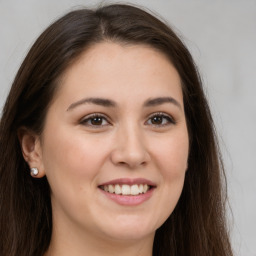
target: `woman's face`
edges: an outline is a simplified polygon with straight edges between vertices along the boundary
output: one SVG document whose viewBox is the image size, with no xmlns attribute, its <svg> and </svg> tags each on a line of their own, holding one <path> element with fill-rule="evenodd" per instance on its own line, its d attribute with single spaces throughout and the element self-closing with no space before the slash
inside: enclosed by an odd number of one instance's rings
<svg viewBox="0 0 256 256">
<path fill-rule="evenodd" d="M 188 152 L 188 135 L 184 111 L 180 77 L 170 61 L 161 53 L 147 46 L 139 45 L 123 46 L 114 43 L 104 42 L 95 45 L 85 52 L 67 71 L 62 78 L 59 89 L 49 109 L 40 142 L 41 159 L 40 172 L 46 175 L 51 188 L 51 193 L 54 231 L 59 232 L 66 232 L 73 235 L 77 233 L 105 239 L 126 240 L 153 238 L 155 230 L 160 227 L 173 211 L 182 191 L 187 164 Z"/>
</svg>

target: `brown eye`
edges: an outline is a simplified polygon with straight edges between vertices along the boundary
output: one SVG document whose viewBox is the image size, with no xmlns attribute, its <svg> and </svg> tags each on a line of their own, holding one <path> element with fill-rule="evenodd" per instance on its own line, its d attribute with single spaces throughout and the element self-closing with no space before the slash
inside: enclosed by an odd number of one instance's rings
<svg viewBox="0 0 256 256">
<path fill-rule="evenodd" d="M 95 117 L 91 118 L 91 121 L 90 121 L 92 125 L 102 125 L 103 121 L 103 118 L 101 117 Z"/>
<path fill-rule="evenodd" d="M 81 124 L 87 126 L 96 127 L 100 127 L 108 125 L 109 123 L 106 117 L 96 114 L 94 115 L 92 115 L 87 117 L 81 121 Z"/>
<path fill-rule="evenodd" d="M 151 118 L 151 123 L 155 125 L 161 125 L 163 121 L 163 117 L 161 116 L 155 116 Z"/>
<path fill-rule="evenodd" d="M 162 113 L 159 113 L 152 115 L 148 120 L 146 123 L 148 125 L 152 125 L 158 127 L 174 124 L 175 124 L 175 123 L 174 119 L 170 116 L 166 114 Z"/>
</svg>

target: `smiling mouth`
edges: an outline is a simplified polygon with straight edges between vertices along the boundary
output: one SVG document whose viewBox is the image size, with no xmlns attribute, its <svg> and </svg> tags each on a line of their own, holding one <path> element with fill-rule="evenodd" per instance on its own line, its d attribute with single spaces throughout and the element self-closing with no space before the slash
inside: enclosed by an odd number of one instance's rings
<svg viewBox="0 0 256 256">
<path fill-rule="evenodd" d="M 98 187 L 106 192 L 113 194 L 131 196 L 136 196 L 138 195 L 147 193 L 149 190 L 153 188 L 154 187 L 147 184 L 135 184 L 131 185 L 125 184 L 111 184 L 107 185 L 102 185 Z"/>
</svg>

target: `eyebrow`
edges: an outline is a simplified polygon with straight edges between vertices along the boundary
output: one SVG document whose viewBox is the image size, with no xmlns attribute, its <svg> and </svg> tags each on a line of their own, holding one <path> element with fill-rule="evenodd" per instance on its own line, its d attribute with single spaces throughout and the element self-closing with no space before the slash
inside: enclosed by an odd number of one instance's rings
<svg viewBox="0 0 256 256">
<path fill-rule="evenodd" d="M 77 107 L 78 106 L 85 104 L 93 104 L 102 106 L 107 107 L 115 107 L 118 105 L 113 101 L 108 99 L 100 98 L 85 98 L 71 104 L 67 109 L 67 111 L 69 111 Z M 178 101 L 171 97 L 159 97 L 151 99 L 150 99 L 146 101 L 143 105 L 145 106 L 143 107 L 151 107 L 161 105 L 167 103 L 171 103 L 178 107 L 178 108 L 182 109 L 181 105 Z"/>
<path fill-rule="evenodd" d="M 71 104 L 67 109 L 67 111 L 69 111 L 75 108 L 80 105 L 86 104 L 90 103 L 88 104 L 93 104 L 102 106 L 107 107 L 115 107 L 116 105 L 117 104 L 113 101 L 108 99 L 100 98 L 85 98 L 83 99 L 82 99 L 76 102 Z"/>
<path fill-rule="evenodd" d="M 175 105 L 179 108 L 182 109 L 182 107 L 180 103 L 178 101 L 171 97 L 157 97 L 159 98 L 155 98 L 147 100 L 144 104 L 145 107 L 150 107 L 160 105 L 167 103 L 171 103 Z"/>
</svg>

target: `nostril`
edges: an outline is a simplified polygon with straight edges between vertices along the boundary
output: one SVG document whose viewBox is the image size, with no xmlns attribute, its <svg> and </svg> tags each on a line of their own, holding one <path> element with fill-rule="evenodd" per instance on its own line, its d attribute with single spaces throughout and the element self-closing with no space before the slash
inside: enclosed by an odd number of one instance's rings
<svg viewBox="0 0 256 256">
<path fill-rule="evenodd" d="M 111 160 L 115 165 L 122 166 L 126 166 L 132 168 L 134 168 L 140 166 L 144 166 L 150 161 L 150 157 L 148 152 L 147 152 L 145 148 L 137 148 L 125 145 L 127 146 L 125 147 L 119 148 L 115 148 L 111 153 Z"/>
<path fill-rule="evenodd" d="M 126 166 L 130 168 L 136 168 L 138 166 L 144 166 L 148 163 L 145 161 L 144 161 L 138 164 L 139 163 L 134 163 L 122 161 L 119 162 L 115 164 L 118 164 L 116 165 L 122 166 Z"/>
</svg>

